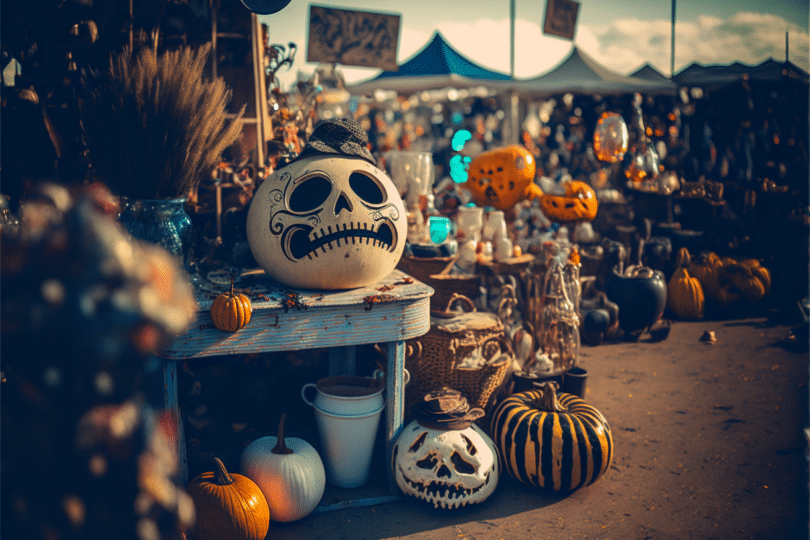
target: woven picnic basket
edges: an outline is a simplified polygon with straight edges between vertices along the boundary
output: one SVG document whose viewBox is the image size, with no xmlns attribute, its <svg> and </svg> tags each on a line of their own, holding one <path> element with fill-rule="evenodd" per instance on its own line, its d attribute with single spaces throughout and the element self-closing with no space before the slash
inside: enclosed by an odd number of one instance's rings
<svg viewBox="0 0 810 540">
<path fill-rule="evenodd" d="M 445 310 L 431 312 L 431 329 L 424 335 L 409 341 L 413 353 L 406 358 L 405 364 L 412 378 L 405 392 L 405 406 L 406 416 L 412 416 L 416 405 L 430 392 L 446 386 L 460 391 L 472 407 L 480 407 L 486 411 L 495 391 L 502 385 L 513 356 L 511 348 L 506 338 L 503 323 L 494 313 L 478 312 L 470 299 L 455 293 L 450 299 Z M 463 361 L 475 352 L 488 360 L 497 355 L 493 362 L 488 361 L 480 367 L 462 367 Z M 454 310 L 456 303 L 468 309 Z"/>
<path fill-rule="evenodd" d="M 434 293 L 431 297 L 430 304 L 432 310 L 442 310 L 446 307 L 455 293 L 474 300 L 478 299 L 481 294 L 481 277 L 477 274 L 462 275 L 452 273 L 453 266 L 458 257 L 447 257 L 425 258 L 403 255 L 396 267 L 434 289 Z"/>
</svg>

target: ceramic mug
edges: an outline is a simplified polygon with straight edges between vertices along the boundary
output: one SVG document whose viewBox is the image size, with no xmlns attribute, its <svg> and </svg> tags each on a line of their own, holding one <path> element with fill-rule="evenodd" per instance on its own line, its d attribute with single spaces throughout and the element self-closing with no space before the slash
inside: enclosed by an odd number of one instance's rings
<svg viewBox="0 0 810 540">
<path fill-rule="evenodd" d="M 464 206 L 459 209 L 456 217 L 457 239 L 460 241 L 474 241 L 476 242 L 480 240 L 483 226 L 483 208 L 477 207 Z"/>
<path fill-rule="evenodd" d="M 494 244 L 494 259 L 497 261 L 504 261 L 513 257 L 513 242 L 508 238 L 504 236 L 502 237 L 497 237 L 493 240 Z"/>
</svg>

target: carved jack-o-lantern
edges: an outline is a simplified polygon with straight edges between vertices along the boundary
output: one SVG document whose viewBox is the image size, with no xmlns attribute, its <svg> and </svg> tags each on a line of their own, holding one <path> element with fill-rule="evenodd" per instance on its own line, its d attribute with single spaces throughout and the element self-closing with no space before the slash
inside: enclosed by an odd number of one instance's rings
<svg viewBox="0 0 810 540">
<path fill-rule="evenodd" d="M 535 198 L 543 194 L 539 187 L 533 183 L 536 171 L 536 165 L 533 155 L 521 145 L 514 145 L 481 153 L 470 162 L 468 173 L 468 178 L 464 186 L 469 190 L 475 203 L 481 206 L 489 206 L 504 211 L 509 209 L 522 200 Z"/>
<path fill-rule="evenodd" d="M 293 161 L 267 178 L 257 190 L 248 213 L 247 226 L 248 241 L 255 259 L 266 272 L 278 281 L 294 287 L 322 289 L 350 289 L 374 283 L 389 274 L 398 263 L 404 249 L 406 233 L 406 217 L 403 202 L 390 178 L 381 170 L 364 159 L 339 155 L 317 154 Z"/>
<path fill-rule="evenodd" d="M 564 195 L 559 194 L 545 193 L 540 197 L 540 207 L 544 214 L 549 220 L 560 223 L 568 223 L 587 222 L 595 219 L 598 208 L 598 202 L 594 190 L 587 183 L 580 181 L 566 181 L 561 184 L 565 191 Z"/>
<path fill-rule="evenodd" d="M 424 410 L 420 409 L 419 417 L 404 428 L 394 445 L 392 459 L 396 482 L 404 493 L 426 501 L 435 507 L 454 508 L 484 501 L 495 491 L 499 477 L 499 462 L 496 448 L 492 440 L 471 421 L 483 415 L 483 410 L 477 408 L 471 409 L 457 391 L 445 388 L 427 395 L 425 400 L 445 404 L 449 401 L 454 403 L 452 411 L 441 416 L 423 414 Z"/>
</svg>

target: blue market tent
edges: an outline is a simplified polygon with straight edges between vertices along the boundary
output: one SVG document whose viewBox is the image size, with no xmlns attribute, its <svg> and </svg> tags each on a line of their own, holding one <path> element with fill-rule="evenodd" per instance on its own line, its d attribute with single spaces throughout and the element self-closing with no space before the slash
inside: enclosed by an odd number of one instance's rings
<svg viewBox="0 0 810 540">
<path fill-rule="evenodd" d="M 378 89 L 385 90 L 393 90 L 403 94 L 450 87 L 455 88 L 468 88 L 487 85 L 490 81 L 510 81 L 509 75 L 487 69 L 476 64 L 455 50 L 437 30 L 431 40 L 417 53 L 398 67 L 398 71 L 384 71 L 370 80 L 347 86 L 347 90 L 354 95 L 373 92 Z"/>
</svg>

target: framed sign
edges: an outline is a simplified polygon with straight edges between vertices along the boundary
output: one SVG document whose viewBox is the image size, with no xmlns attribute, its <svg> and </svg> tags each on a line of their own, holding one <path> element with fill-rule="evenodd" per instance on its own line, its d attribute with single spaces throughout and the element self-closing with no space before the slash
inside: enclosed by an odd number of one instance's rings
<svg viewBox="0 0 810 540">
<path fill-rule="evenodd" d="M 578 2 L 571 0 L 547 0 L 547 6 L 543 30 L 544 34 L 549 34 L 573 40 L 575 33 L 579 6 Z"/>
<path fill-rule="evenodd" d="M 400 15 L 346 10 L 322 6 L 310 5 L 310 19 L 308 41 L 307 62 L 337 63 L 353 66 L 379 68 L 388 71 L 398 71 L 397 56 L 400 22 Z"/>
</svg>

